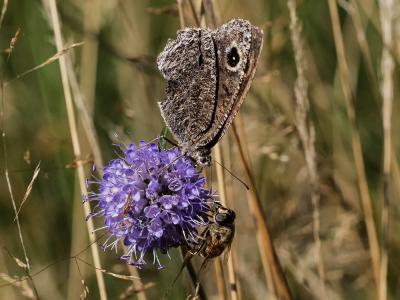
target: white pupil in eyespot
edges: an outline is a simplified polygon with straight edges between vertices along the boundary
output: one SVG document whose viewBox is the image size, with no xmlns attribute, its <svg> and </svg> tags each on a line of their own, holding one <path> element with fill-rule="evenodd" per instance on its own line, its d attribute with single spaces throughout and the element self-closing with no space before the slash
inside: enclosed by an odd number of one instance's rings
<svg viewBox="0 0 400 300">
<path fill-rule="evenodd" d="M 234 67 L 239 63 L 240 57 L 238 51 L 236 47 L 232 47 L 228 54 L 227 55 L 227 61 L 229 65 L 229 66 Z"/>
</svg>

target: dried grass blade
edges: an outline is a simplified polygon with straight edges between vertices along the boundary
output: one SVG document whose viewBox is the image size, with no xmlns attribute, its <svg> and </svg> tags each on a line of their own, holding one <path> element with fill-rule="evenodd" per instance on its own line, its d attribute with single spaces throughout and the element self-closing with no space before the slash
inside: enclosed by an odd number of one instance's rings
<svg viewBox="0 0 400 300">
<path fill-rule="evenodd" d="M 2 26 L 4 19 L 5 15 L 7 11 L 8 5 L 8 0 L 4 0 L 3 3 L 3 4 L 0 17 L 0 31 Z"/>
<path fill-rule="evenodd" d="M 309 118 L 309 113 L 310 103 L 308 95 L 308 81 L 306 77 L 306 61 L 304 43 L 302 36 L 302 26 L 298 18 L 296 8 L 296 0 L 289 0 L 288 5 L 290 16 L 290 26 L 291 36 L 295 57 L 295 61 L 297 73 L 297 77 L 294 90 L 296 101 L 296 125 L 303 148 L 307 168 L 310 180 L 311 192 L 311 199 L 313 210 L 313 235 L 317 250 L 318 262 L 318 269 L 320 284 L 320 290 L 319 294 L 321 299 L 327 299 L 325 284 L 325 270 L 322 251 L 322 243 L 320 237 L 320 211 L 319 206 L 320 202 L 319 181 L 316 163 L 315 136 L 315 130 L 313 122 Z"/>
<path fill-rule="evenodd" d="M 36 167 L 31 180 L 26 190 L 25 194 L 14 219 L 14 223 L 16 219 L 16 218 L 19 214 L 22 208 L 22 207 L 26 201 L 31 192 L 33 185 L 36 179 L 39 174 L 40 170 L 40 161 Z"/>
<path fill-rule="evenodd" d="M 386 300 L 388 296 L 387 293 L 388 254 L 388 240 L 389 214 L 390 202 L 392 186 L 391 182 L 392 164 L 392 112 L 394 93 L 393 77 L 395 64 L 390 50 L 393 46 L 393 26 L 394 20 L 395 4 L 393 0 L 379 0 L 382 37 L 384 47 L 382 51 L 381 66 L 382 77 L 381 86 L 381 91 L 383 103 L 382 106 L 383 133 L 383 202 L 381 214 L 381 255 L 379 279 L 379 291 L 378 296 L 379 300 Z"/>
<path fill-rule="evenodd" d="M 227 262 L 228 266 L 228 270 L 229 288 L 230 299 L 233 300 L 240 299 L 240 295 L 237 286 L 238 286 L 236 273 L 237 267 L 233 258 L 233 255 L 229 255 Z M 223 206 L 228 207 L 226 195 L 226 187 L 224 177 L 223 169 L 220 164 L 216 164 L 217 179 L 218 183 L 218 188 L 219 198 Z M 221 145 L 219 142 L 214 148 L 215 158 L 218 161 L 222 163 Z M 225 287 L 218 286 L 218 288 L 220 295 L 226 295 Z M 223 273 L 219 276 L 220 280 L 224 282 Z M 217 264 L 222 264 L 219 258 Z"/>
<path fill-rule="evenodd" d="M 150 282 L 145 284 L 140 288 L 137 288 L 135 284 L 130 285 L 123 293 L 122 292 L 118 298 L 118 299 L 122 300 L 126 299 L 130 299 L 132 296 L 136 295 L 136 296 L 143 291 L 155 286 L 155 284 L 154 282 Z"/>
<path fill-rule="evenodd" d="M 30 287 L 27 282 L 27 278 L 21 277 L 12 277 L 4 273 L 0 273 L 0 278 L 8 283 L 12 286 L 14 287 L 21 292 L 21 294 L 29 299 L 38 299 L 38 298 L 35 294 L 34 290 L 30 288 Z"/>
<path fill-rule="evenodd" d="M 77 124 L 76 119 L 68 74 L 66 59 L 63 55 L 66 51 L 63 48 L 63 42 L 60 22 L 58 14 L 57 5 L 55 0 L 48 0 L 44 2 L 46 3 L 49 9 L 49 17 L 53 28 L 56 45 L 58 51 L 57 56 L 59 63 L 66 107 L 74 155 L 76 158 L 80 158 L 82 154 L 77 128 Z M 95 272 L 100 295 L 100 299 L 104 300 L 108 299 L 107 295 L 103 274 L 100 270 L 101 266 L 98 247 L 95 243 L 96 239 L 94 232 L 94 227 L 93 220 L 91 218 L 86 222 L 89 239 L 91 243 L 91 252 L 93 257 L 94 265 L 97 268 Z M 85 173 L 82 165 L 78 165 L 77 172 L 81 194 L 87 194 L 87 190 L 85 184 Z M 90 215 L 90 207 L 89 203 L 84 203 L 83 207 L 85 215 Z M 82 43 L 74 44 L 74 46 L 80 45 Z"/>
<path fill-rule="evenodd" d="M 250 208 L 255 217 L 257 232 L 257 239 L 266 277 L 270 272 L 278 298 L 286 300 L 287 299 L 292 299 L 288 285 L 274 248 L 273 243 L 267 224 L 262 208 L 261 201 L 257 193 L 255 186 L 255 184 L 251 170 L 248 156 L 246 156 L 242 141 L 243 137 L 239 133 L 236 127 L 237 122 L 240 124 L 240 115 L 238 115 L 235 120 L 236 124 L 232 124 L 234 135 L 239 152 L 240 157 L 247 179 L 250 189 L 248 192 L 249 197 L 248 198 Z"/>
<path fill-rule="evenodd" d="M 12 82 L 18 79 L 20 79 L 29 74 L 50 64 L 58 60 L 70 50 L 77 47 L 84 45 L 81 41 L 80 43 L 75 43 L 71 45 L 64 48 L 61 48 L 57 53 L 40 64 L 20 74 L 19 74 L 14 78 L 8 81 L 4 82 L 4 86 L 8 85 Z"/>
<path fill-rule="evenodd" d="M 345 100 L 347 113 L 350 125 L 352 148 L 356 170 L 358 187 L 360 198 L 365 220 L 373 270 L 373 274 L 376 286 L 377 288 L 379 285 L 380 259 L 380 252 L 372 206 L 363 158 L 363 153 L 360 136 L 356 121 L 356 115 L 354 107 L 354 97 L 350 83 L 350 71 L 346 59 L 345 51 L 338 10 L 337 5 L 335 0 L 328 0 L 329 9 L 330 13 L 335 45 L 338 61 L 339 72 L 342 89 Z"/>
</svg>

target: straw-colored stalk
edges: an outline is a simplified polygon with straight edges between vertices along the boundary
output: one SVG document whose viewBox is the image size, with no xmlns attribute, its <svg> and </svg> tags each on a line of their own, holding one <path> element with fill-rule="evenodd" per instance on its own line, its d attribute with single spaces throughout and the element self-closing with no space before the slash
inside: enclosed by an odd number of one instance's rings
<svg viewBox="0 0 400 300">
<path fill-rule="evenodd" d="M 206 297 L 205 291 L 203 287 L 196 277 L 197 275 L 193 272 L 194 268 L 191 261 L 188 261 L 186 266 L 189 273 L 189 276 L 196 288 L 195 294 L 202 298 Z M 216 274 L 218 294 L 221 295 L 225 295 L 226 293 L 224 286 L 225 281 L 224 276 L 221 265 L 218 265 L 218 263 L 215 263 L 215 267 L 214 269 Z M 185 19 L 184 8 L 182 0 L 177 0 L 178 9 L 180 24 L 181 29 L 185 28 Z M 193 5 L 191 5 L 191 13 L 195 15 L 195 11 Z M 184 260 L 185 255 L 181 247 L 182 256 Z M 204 176 L 207 177 L 206 172 L 203 172 Z"/>
<path fill-rule="evenodd" d="M 280 264 L 274 248 L 273 243 L 263 211 L 261 202 L 256 189 L 255 184 L 250 165 L 250 160 L 245 146 L 245 140 L 242 128 L 242 124 L 239 113 L 236 118 L 235 122 L 232 126 L 234 135 L 239 152 L 239 156 L 246 176 L 246 182 L 249 186 L 248 199 L 250 210 L 254 217 L 257 231 L 257 241 L 265 274 L 267 278 L 267 283 L 271 293 L 275 292 L 278 298 L 284 300 L 291 299 L 290 291 L 285 277 Z M 270 282 L 272 279 L 272 286 Z M 274 291 L 270 288 L 273 287 Z"/>
<path fill-rule="evenodd" d="M 22 230 L 19 218 L 19 211 L 17 207 L 9 174 L 8 163 L 7 137 L 5 125 L 5 85 L 3 79 L 3 74 L 4 70 L 0 70 L 0 114 L 0 118 L 1 134 L 3 155 L 4 165 L 4 172 L 6 179 L 7 188 L 10 198 L 13 210 L 15 215 L 14 222 L 16 222 L 17 227 L 18 235 L 23 253 L 25 262 L 17 265 L 23 268 L 25 273 L 31 284 L 33 289 L 32 296 L 38 299 L 39 297 L 35 284 L 31 275 L 30 261 L 29 260 L 25 244 L 23 237 Z M 17 40 L 17 38 L 20 32 L 20 29 L 18 29 L 13 39 L 11 39 L 10 44 L 8 56 L 6 62 L 7 63 Z M 8 1 L 4 1 L 0 17 L 0 29 L 6 13 L 8 5 Z M 24 201 L 23 199 L 21 206 Z"/>
<path fill-rule="evenodd" d="M 4 20 L 4 18 L 8 8 L 8 0 L 4 0 L 3 3 L 3 4 L 0 15 L 0 30 L 2 25 L 2 24 Z"/>
<path fill-rule="evenodd" d="M 59 59 L 60 72 L 62 81 L 64 95 L 66 106 L 71 137 L 73 148 L 73 152 L 76 159 L 80 159 L 82 155 L 80 142 L 78 136 L 76 119 L 70 85 L 68 75 L 68 70 L 65 56 L 61 56 Z M 101 266 L 98 248 L 96 242 L 95 244 L 96 238 L 94 231 L 93 219 L 89 219 L 86 223 L 91 246 L 90 246 L 94 264 L 96 271 L 95 270 L 99 290 L 100 300 L 106 300 L 107 296 L 103 274 L 100 270 L 102 269 Z M 57 51 L 61 51 L 63 48 L 63 42 L 59 18 L 57 8 L 56 0 L 47 0 L 50 17 L 52 24 Z M 78 164 L 77 168 L 77 172 L 81 194 L 87 194 L 87 190 L 85 184 L 85 174 L 82 164 Z M 83 206 L 85 215 L 90 215 L 90 206 L 87 201 Z"/>
<path fill-rule="evenodd" d="M 382 107 L 383 131 L 383 202 L 381 214 L 381 259 L 379 279 L 379 300 L 387 300 L 387 283 L 388 253 L 387 249 L 388 235 L 389 211 L 391 187 L 391 165 L 392 149 L 391 124 L 393 100 L 393 83 L 394 61 L 390 51 L 393 46 L 393 30 L 392 26 L 394 18 L 394 0 L 380 0 L 380 9 L 381 29 L 383 44 L 381 63 L 382 80 L 381 83 L 381 93 L 383 102 Z"/>
<path fill-rule="evenodd" d="M 232 255 L 228 256 L 227 264 L 228 274 L 228 291 L 231 300 L 241 299 L 239 289 L 236 270 L 237 270 L 237 265 L 235 261 L 235 256 L 233 252 Z M 214 28 L 217 26 L 218 18 L 215 11 L 212 1 L 204 0 L 201 3 L 203 9 L 204 15 L 195 20 L 201 20 L 200 22 L 210 28 Z M 228 207 L 228 203 L 226 196 L 226 187 L 224 177 L 223 169 L 220 164 L 216 164 L 216 170 L 218 186 L 219 199 L 224 207 Z M 214 148 L 215 158 L 218 162 L 223 163 L 222 153 L 221 149 L 221 145 L 219 142 Z M 216 274 L 220 276 L 219 280 L 225 283 L 225 278 L 223 273 L 219 274 Z M 219 289 L 219 294 L 226 293 L 225 287 Z M 218 262 L 215 263 L 221 264 L 221 259 L 217 258 Z M 233 248 L 231 251 L 234 252 Z M 193 5 L 192 8 L 193 11 Z"/>
<path fill-rule="evenodd" d="M 320 290 L 319 294 L 321 299 L 327 299 L 325 287 L 325 271 L 322 250 L 322 245 L 320 237 L 320 211 L 319 206 L 320 200 L 319 181 L 316 163 L 315 138 L 315 129 L 312 121 L 308 119 L 308 115 L 310 104 L 308 93 L 308 81 L 306 77 L 306 60 L 304 51 L 304 43 L 301 31 L 302 31 L 301 24 L 297 16 L 295 0 L 288 0 L 288 6 L 290 14 L 290 23 L 291 37 L 295 58 L 297 77 L 294 90 L 296 101 L 296 126 L 302 144 L 311 187 L 311 199 L 313 210 L 313 234 L 317 252 L 318 260 L 318 270 L 320 282 Z"/>
<path fill-rule="evenodd" d="M 367 39 L 366 34 L 366 29 L 368 22 L 362 20 L 361 14 L 357 0 L 351 0 L 348 4 L 348 9 L 347 11 L 351 17 L 353 22 L 354 28 L 356 32 L 356 36 L 360 49 L 368 70 L 367 74 L 369 78 L 371 84 L 371 88 L 374 96 L 379 100 L 379 91 L 377 85 L 376 86 L 377 81 L 377 77 L 374 71 L 373 63 L 372 62 L 372 58 Z M 371 11 L 374 7 L 363 4 L 364 9 Z"/>
<path fill-rule="evenodd" d="M 92 32 L 98 32 L 99 23 L 95 21 L 89 16 L 93 11 L 93 3 L 86 3 L 84 9 L 85 16 L 84 29 L 84 43 L 82 51 L 80 75 L 81 81 L 79 87 L 74 73 L 72 63 L 68 61 L 70 79 L 75 102 L 83 128 L 89 143 L 91 153 L 93 153 L 94 160 L 98 173 L 102 176 L 103 161 L 100 148 L 97 137 L 92 118 L 93 107 L 95 102 L 96 77 L 98 50 L 98 38 L 93 36 Z M 136 293 L 138 300 L 146 300 L 146 294 L 137 268 L 133 266 L 128 266 L 129 273 L 137 279 L 132 282 L 133 288 L 139 292 Z M 121 241 L 121 247 L 126 251 L 126 247 Z"/>
<path fill-rule="evenodd" d="M 257 239 L 260 253 L 267 281 L 267 285 L 271 295 L 277 294 L 280 299 L 291 299 L 290 292 L 285 278 L 282 271 L 274 249 L 265 218 L 262 209 L 261 203 L 256 191 L 254 181 L 251 174 L 249 160 L 241 143 L 240 133 L 237 132 L 233 123 L 233 127 L 237 144 L 239 149 L 240 157 L 243 164 L 248 181 L 250 185 L 250 190 L 248 193 L 249 206 L 256 219 L 257 235 Z M 206 25 L 211 28 L 215 28 L 218 22 L 218 18 L 211 0 L 203 0 L 202 3 L 205 14 Z M 241 118 L 238 114 L 237 119 Z"/>
<path fill-rule="evenodd" d="M 227 262 L 228 271 L 229 289 L 230 299 L 235 300 L 240 299 L 240 295 L 238 291 L 237 277 L 236 272 L 237 268 L 234 259 L 235 256 L 233 254 L 229 256 Z M 226 207 L 228 206 L 227 202 L 226 193 L 226 187 L 224 178 L 223 167 L 219 164 L 215 164 L 217 176 L 218 188 L 218 195 L 222 205 Z M 221 144 L 219 142 L 214 148 L 215 159 L 222 164 Z M 219 258 L 215 259 L 220 262 Z M 230 250 L 233 251 L 234 249 Z"/>
<path fill-rule="evenodd" d="M 374 279 L 377 287 L 379 286 L 380 260 L 380 252 L 373 214 L 373 212 L 366 175 L 361 144 L 360 136 L 356 122 L 356 115 L 354 107 L 354 97 L 350 83 L 350 73 L 346 58 L 342 34 L 336 1 L 334 0 L 328 0 L 329 7 L 338 62 L 340 80 L 345 101 L 347 113 L 349 119 L 351 136 L 352 149 L 356 167 L 357 181 L 361 203 L 364 215 L 373 270 Z"/>
</svg>

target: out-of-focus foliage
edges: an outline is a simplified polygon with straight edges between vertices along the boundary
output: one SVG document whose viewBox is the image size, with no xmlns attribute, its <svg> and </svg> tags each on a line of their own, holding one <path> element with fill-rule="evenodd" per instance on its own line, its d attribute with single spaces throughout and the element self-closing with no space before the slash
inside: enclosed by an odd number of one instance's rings
<svg viewBox="0 0 400 300">
<path fill-rule="evenodd" d="M 93 268 L 80 263 L 80 273 L 74 261 L 67 258 L 89 246 L 79 187 L 74 168 L 67 168 L 74 160 L 58 61 L 8 83 L 3 89 L 9 172 L 17 205 L 21 203 L 36 166 L 40 161 L 42 169 L 20 214 L 21 226 L 33 274 L 51 263 L 57 262 L 33 278 L 42 299 L 77 299 L 82 290 L 81 275 L 90 289 L 89 299 L 97 299 L 98 292 Z M 312 230 L 312 209 L 309 180 L 302 147 L 295 126 L 294 82 L 297 76 L 289 27 L 290 20 L 286 1 L 260 0 L 245 1 L 215 0 L 215 8 L 221 23 L 234 18 L 244 18 L 263 28 L 265 36 L 260 62 L 253 84 L 241 110 L 241 114 L 257 187 L 278 255 L 295 299 L 318 298 L 319 281 L 317 253 Z M 156 68 L 156 57 L 169 38 L 174 38 L 180 25 L 175 0 L 137 0 L 89 1 L 65 0 L 58 3 L 65 45 L 83 41 L 85 45 L 68 52 L 89 110 L 92 115 L 104 160 L 115 157 L 113 144 L 128 141 L 150 140 L 159 134 L 164 126 L 156 103 L 163 99 L 165 84 Z M 360 203 L 351 142 L 351 133 L 338 71 L 338 64 L 327 0 L 297 1 L 297 12 L 303 25 L 310 99 L 310 116 L 316 127 L 316 160 L 320 181 L 321 238 L 326 276 L 326 287 L 331 299 L 377 299 L 363 214 Z M 378 4 L 372 0 L 338 1 L 341 26 L 354 94 L 357 122 L 361 137 L 363 156 L 378 231 L 383 198 L 382 169 L 382 100 L 380 94 L 382 39 Z M 53 34 L 43 2 L 36 0 L 10 0 L 0 34 L 1 81 L 7 82 L 29 69 L 40 64 L 57 52 Z M 232 248 L 237 264 L 237 274 L 243 299 L 265 299 L 267 289 L 255 237 L 255 225 L 246 200 L 246 189 L 226 173 L 228 199 L 237 216 L 236 235 Z M 398 169 L 400 110 L 399 101 L 395 101 L 393 108 L 393 195 L 390 210 L 388 291 L 391 300 L 400 298 L 398 274 L 400 268 L 399 203 L 400 182 Z M 22 276 L 24 272 L 7 253 L 23 259 L 9 193 L 6 183 L 4 157 L 2 153 L 0 163 L 0 273 Z M 155 286 L 145 291 L 149 299 L 159 299 L 168 289 L 181 264 L 179 253 L 173 251 L 170 258 L 164 257 L 165 271 L 149 267 L 140 272 L 143 282 L 154 282 Z M 224 165 L 240 178 L 244 177 L 233 138 L 229 133 L 222 141 Z M 400 6 L 398 2 L 394 29 L 395 46 L 391 51 L 395 61 L 394 83 L 399 82 L 400 36 Z M 102 265 L 110 272 L 127 274 L 126 266 L 115 253 L 101 252 Z M 110 299 L 117 297 L 129 286 L 129 282 L 106 276 L 107 291 Z M 183 275 L 171 292 L 171 299 L 187 299 L 187 278 Z M 214 269 L 211 265 L 201 277 L 210 296 L 216 293 Z M 0 299 L 23 299 L 20 288 L 0 287 Z M 79 132 L 83 147 L 83 160 L 91 154 L 84 131 L 81 126 Z M 7 48 L 19 28 L 20 34 L 8 59 Z M 185 20 L 189 26 L 195 25 L 185 4 Z M 360 48 L 360 38 L 364 34 L 369 56 Z M 399 85 L 395 83 L 394 98 L 399 99 Z M 90 262 L 90 250 L 80 256 Z M 198 9 L 199 1 L 193 1 Z M 90 164 L 84 167 L 90 172 Z"/>
</svg>

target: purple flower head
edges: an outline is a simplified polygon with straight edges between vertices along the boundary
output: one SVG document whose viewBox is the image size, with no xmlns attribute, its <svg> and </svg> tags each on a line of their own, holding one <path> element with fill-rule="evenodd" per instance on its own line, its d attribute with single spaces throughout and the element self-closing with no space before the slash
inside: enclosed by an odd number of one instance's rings
<svg viewBox="0 0 400 300">
<path fill-rule="evenodd" d="M 89 183 L 100 185 L 97 193 L 92 192 L 84 198 L 90 200 L 96 200 L 98 204 L 90 216 L 104 216 L 104 223 L 109 233 L 109 237 L 102 247 L 107 248 L 115 248 L 121 240 L 127 247 L 127 251 L 122 258 L 139 267 L 145 264 L 145 254 L 149 253 L 153 255 L 153 260 L 161 269 L 161 266 L 156 252 L 167 253 L 169 248 L 191 243 L 198 243 L 197 230 L 199 226 L 205 226 L 208 222 L 206 214 L 209 210 L 209 206 L 214 200 L 214 196 L 210 190 L 205 189 L 206 180 L 198 173 L 190 159 L 182 155 L 179 149 L 161 150 L 153 143 L 146 144 L 143 140 L 138 146 L 132 144 L 122 150 L 121 158 L 112 160 L 103 169 L 103 176 L 102 180 L 89 181 Z"/>
</svg>

